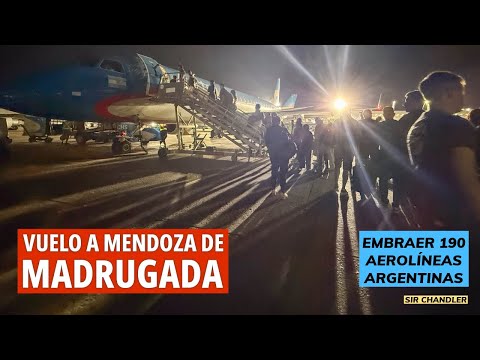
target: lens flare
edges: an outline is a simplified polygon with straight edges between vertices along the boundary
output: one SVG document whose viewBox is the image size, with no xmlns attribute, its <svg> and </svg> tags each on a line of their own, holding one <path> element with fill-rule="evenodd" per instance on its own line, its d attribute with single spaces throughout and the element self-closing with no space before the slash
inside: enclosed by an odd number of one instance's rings
<svg viewBox="0 0 480 360">
<path fill-rule="evenodd" d="M 343 110 L 346 106 L 346 102 L 342 99 L 341 100 L 340 98 L 335 100 L 334 105 L 335 109 L 339 110 Z"/>
</svg>

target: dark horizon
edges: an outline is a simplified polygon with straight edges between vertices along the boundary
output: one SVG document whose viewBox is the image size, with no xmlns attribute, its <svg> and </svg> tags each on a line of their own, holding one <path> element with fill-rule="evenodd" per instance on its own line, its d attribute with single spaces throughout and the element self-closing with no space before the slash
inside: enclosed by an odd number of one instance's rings
<svg viewBox="0 0 480 360">
<path fill-rule="evenodd" d="M 401 101 L 406 92 L 417 88 L 419 81 L 431 71 L 448 70 L 462 75 L 467 81 L 466 107 L 480 107 L 480 83 L 475 81 L 480 78 L 480 68 L 475 61 L 480 54 L 480 45 L 289 45 L 282 47 L 269 45 L 17 45 L 3 46 L 2 47 L 2 62 L 0 66 L 0 79 L 2 83 L 12 80 L 24 73 L 34 72 L 72 62 L 84 56 L 97 56 L 120 55 L 138 52 L 151 57 L 165 65 L 176 68 L 181 61 L 187 69 L 192 69 L 199 77 L 216 80 L 241 91 L 268 99 L 272 96 L 276 79 L 281 77 L 281 100 L 285 101 L 293 92 L 298 94 L 297 106 L 315 105 L 324 103 L 337 96 L 343 96 L 348 101 L 362 104 L 375 105 L 381 92 L 391 92 L 395 100 Z"/>
</svg>

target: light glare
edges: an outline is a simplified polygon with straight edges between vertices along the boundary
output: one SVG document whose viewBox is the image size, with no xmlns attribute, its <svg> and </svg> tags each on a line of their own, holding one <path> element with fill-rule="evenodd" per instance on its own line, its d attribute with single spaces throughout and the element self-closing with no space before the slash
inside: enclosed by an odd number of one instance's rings
<svg viewBox="0 0 480 360">
<path fill-rule="evenodd" d="M 342 99 L 336 99 L 334 103 L 334 105 L 335 109 L 339 110 L 343 110 L 346 106 L 346 102 Z"/>
</svg>

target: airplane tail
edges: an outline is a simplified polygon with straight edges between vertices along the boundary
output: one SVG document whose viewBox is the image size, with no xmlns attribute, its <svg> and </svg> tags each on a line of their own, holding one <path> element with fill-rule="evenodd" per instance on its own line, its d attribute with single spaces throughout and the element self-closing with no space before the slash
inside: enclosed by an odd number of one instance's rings
<svg viewBox="0 0 480 360">
<path fill-rule="evenodd" d="M 297 98 L 297 94 L 292 94 L 285 102 L 282 106 L 282 109 L 290 109 L 295 107 L 295 105 Z"/>
<path fill-rule="evenodd" d="M 378 111 L 379 110 L 383 110 L 384 107 L 389 106 L 393 106 L 393 99 L 392 95 L 388 92 L 382 92 L 380 95 L 377 106 Z"/>
<path fill-rule="evenodd" d="M 279 106 L 280 104 L 280 78 L 278 78 L 276 84 L 273 96 L 272 101 L 275 106 Z"/>
</svg>

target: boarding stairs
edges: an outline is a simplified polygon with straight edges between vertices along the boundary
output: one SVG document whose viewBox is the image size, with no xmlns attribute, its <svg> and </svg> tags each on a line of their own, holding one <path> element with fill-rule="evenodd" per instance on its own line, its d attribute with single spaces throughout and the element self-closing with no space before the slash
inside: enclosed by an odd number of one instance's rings
<svg viewBox="0 0 480 360">
<path fill-rule="evenodd" d="M 197 119 L 221 134 L 227 139 L 246 152 L 258 154 L 261 154 L 263 147 L 263 135 L 261 127 L 249 122 L 247 114 L 239 110 L 233 111 L 221 105 L 219 101 L 211 98 L 208 93 L 203 88 L 195 87 L 196 88 L 189 87 L 183 82 L 175 82 L 177 83 L 160 84 L 157 96 L 152 97 L 152 101 L 163 103 L 170 103 L 181 107 Z"/>
</svg>

